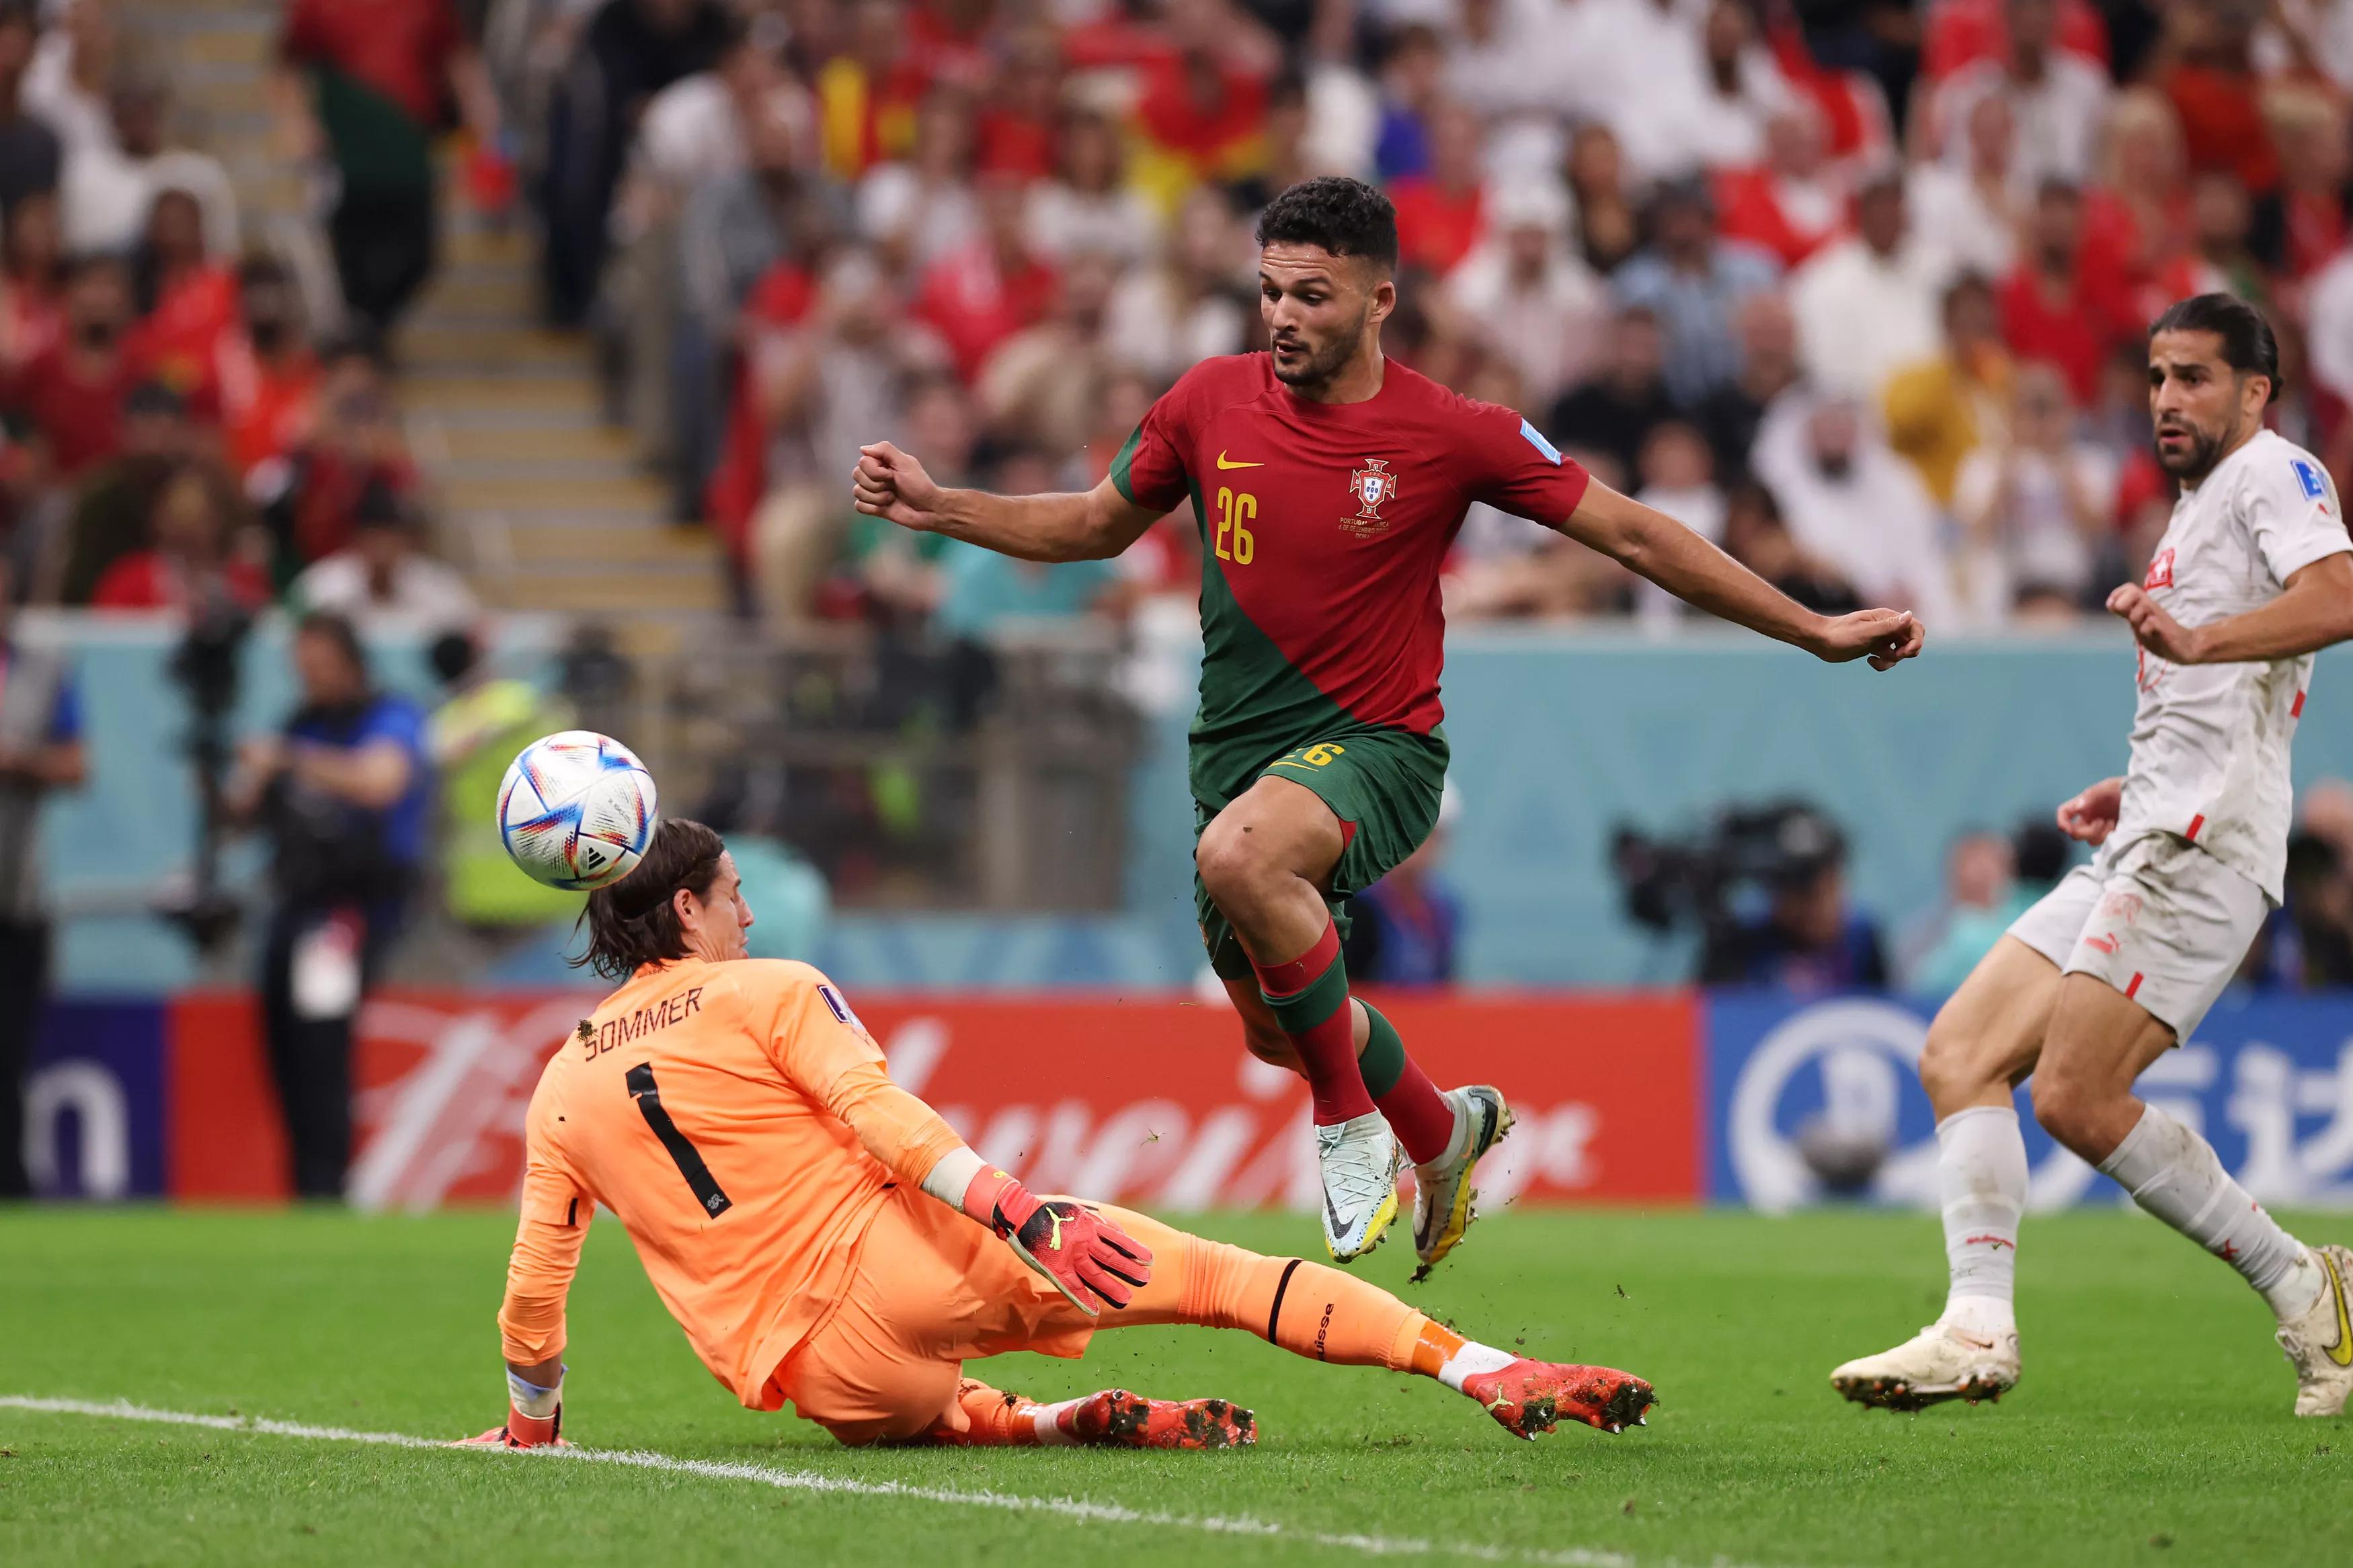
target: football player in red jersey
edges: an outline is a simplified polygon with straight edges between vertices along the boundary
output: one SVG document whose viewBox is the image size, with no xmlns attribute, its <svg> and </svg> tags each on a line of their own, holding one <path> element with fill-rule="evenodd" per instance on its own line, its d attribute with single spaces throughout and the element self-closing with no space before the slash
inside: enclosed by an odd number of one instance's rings
<svg viewBox="0 0 2353 1568">
<path fill-rule="evenodd" d="M 1415 1065 L 1379 1011 L 1350 994 L 1338 948 L 1346 900 L 1412 852 L 1434 825 L 1448 754 L 1439 689 L 1442 658 L 1441 563 L 1469 505 L 1482 500 L 1567 534 L 1699 607 L 1837 663 L 1863 658 L 1883 671 L 1920 652 L 1925 629 L 1908 611 L 1878 608 L 1830 618 L 1802 608 L 1677 521 L 1596 483 L 1514 411 L 1462 397 L 1382 355 L 1379 328 L 1397 306 L 1395 212 L 1380 192 L 1350 177 L 1323 176 L 1289 187 L 1259 219 L 1261 301 L 1271 351 L 1198 363 L 1154 405 L 1103 481 L 1087 493 L 1009 498 L 937 486 L 915 458 L 885 442 L 864 447 L 852 481 L 859 511 L 1045 563 L 1114 556 L 1189 497 L 1202 537 L 1204 658 L 1188 764 L 1197 809 L 1197 907 L 1211 961 L 1240 1012 L 1251 1052 L 1300 1072 L 1311 1085 L 1329 1252 L 1346 1262 L 1376 1246 L 1395 1216 L 1398 1164 L 1416 1166 L 1415 1247 L 1428 1267 L 1458 1243 L 1470 1219 L 1472 1168 L 1511 1124 L 1504 1097 L 1483 1084 L 1440 1092 Z"/>
</svg>

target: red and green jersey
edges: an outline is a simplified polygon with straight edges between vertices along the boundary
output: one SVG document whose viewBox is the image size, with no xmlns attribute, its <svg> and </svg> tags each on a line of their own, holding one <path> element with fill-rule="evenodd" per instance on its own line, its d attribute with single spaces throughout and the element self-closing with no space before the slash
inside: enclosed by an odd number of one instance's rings
<svg viewBox="0 0 2353 1568">
<path fill-rule="evenodd" d="M 1443 634 L 1440 565 L 1471 503 L 1481 501 L 1548 525 L 1565 521 L 1584 497 L 1589 477 L 1512 410 L 1463 397 L 1391 360 L 1377 395 L 1359 404 L 1328 405 L 1300 398 L 1281 384 L 1263 353 L 1208 359 L 1194 366 L 1155 405 L 1113 465 L 1113 482 L 1134 504 L 1166 511 L 1190 495 L 1201 532 L 1204 567 L 1199 604 L 1205 649 L 1192 741 L 1195 794 L 1220 805 L 1282 752 L 1340 730 L 1375 728 L 1428 736 L 1440 725 Z"/>
</svg>

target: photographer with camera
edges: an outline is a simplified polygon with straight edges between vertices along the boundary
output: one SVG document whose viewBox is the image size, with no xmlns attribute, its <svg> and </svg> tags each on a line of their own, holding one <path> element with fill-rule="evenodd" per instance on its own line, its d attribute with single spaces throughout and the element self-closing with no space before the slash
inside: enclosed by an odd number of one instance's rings
<svg viewBox="0 0 2353 1568">
<path fill-rule="evenodd" d="M 1786 801 L 1760 807 L 1730 807 L 1720 813 L 1705 832 L 1687 840 L 1653 839 L 1621 826 L 1613 841 L 1612 860 L 1630 919 L 1665 936 L 1683 927 L 1697 927 L 1702 942 L 1697 980 L 1701 984 L 1758 986 L 1805 994 L 1885 986 L 1889 976 L 1876 922 L 1848 902 L 1843 835 L 1826 816 L 1802 802 Z"/>
<path fill-rule="evenodd" d="M 15 572 L 5 555 L 0 555 L 0 1201 L 29 1196 L 29 1178 L 23 1160 L 24 1085 L 34 1030 L 47 982 L 51 936 L 39 865 L 38 833 L 41 806 L 51 791 L 79 787 L 86 775 L 79 700 L 70 668 L 58 650 L 24 646 L 14 638 Z"/>
<path fill-rule="evenodd" d="M 350 1062 L 354 1018 L 414 887 L 426 852 L 431 783 L 423 713 L 413 702 L 372 687 L 365 654 L 349 620 L 316 612 L 297 623 L 291 652 L 303 700 L 279 734 L 248 742 L 224 803 L 232 819 L 259 827 L 271 840 L 271 910 L 263 944 L 262 1024 L 291 1151 L 295 1190 L 303 1197 L 341 1197 L 350 1150 Z"/>
</svg>

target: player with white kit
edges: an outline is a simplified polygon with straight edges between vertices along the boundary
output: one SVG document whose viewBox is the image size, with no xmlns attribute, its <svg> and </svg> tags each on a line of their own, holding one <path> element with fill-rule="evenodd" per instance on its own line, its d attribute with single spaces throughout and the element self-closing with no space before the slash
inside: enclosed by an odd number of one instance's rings
<svg viewBox="0 0 2353 1568">
<path fill-rule="evenodd" d="M 2183 489 L 2143 584 L 2118 587 L 2106 602 L 2138 640 L 2138 699 L 2126 774 L 2094 784 L 2058 808 L 2059 826 L 2099 852 L 2017 921 L 1936 1016 L 1919 1066 L 1936 1111 L 1950 1295 L 1940 1320 L 1895 1349 L 1839 1366 L 1831 1382 L 1851 1401 L 1908 1410 L 1949 1398 L 1995 1399 L 2021 1376 L 2013 1289 L 2017 1237 L 2030 1177 L 2011 1091 L 2031 1072 L 2035 1118 L 2056 1140 L 2117 1181 L 2142 1207 L 2232 1265 L 2267 1300 L 2298 1382 L 2297 1415 L 2341 1415 L 2353 1390 L 2352 1251 L 2299 1243 L 2229 1176 L 2200 1133 L 2132 1094 L 2137 1076 L 2192 1031 L 2232 975 L 2281 892 L 2291 814 L 2290 740 L 2305 705 L 2315 651 L 2353 636 L 2353 546 L 2327 472 L 2310 454 L 2263 428 L 2263 411 L 2278 384 L 2276 342 L 2259 313 L 2233 297 L 2206 293 L 2172 305 L 2150 329 L 2149 381 L 2157 459 Z"/>
</svg>

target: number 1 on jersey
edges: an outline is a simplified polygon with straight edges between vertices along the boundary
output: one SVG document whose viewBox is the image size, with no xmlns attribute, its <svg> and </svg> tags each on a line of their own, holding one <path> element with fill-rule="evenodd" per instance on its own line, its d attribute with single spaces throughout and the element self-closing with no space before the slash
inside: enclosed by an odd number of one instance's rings
<svg viewBox="0 0 2353 1568">
<path fill-rule="evenodd" d="M 1254 559 L 1254 537 L 1246 524 L 1256 516 L 1256 497 L 1249 493 L 1237 493 L 1221 486 L 1215 498 L 1218 519 L 1213 551 L 1218 559 L 1247 566 Z"/>
</svg>

